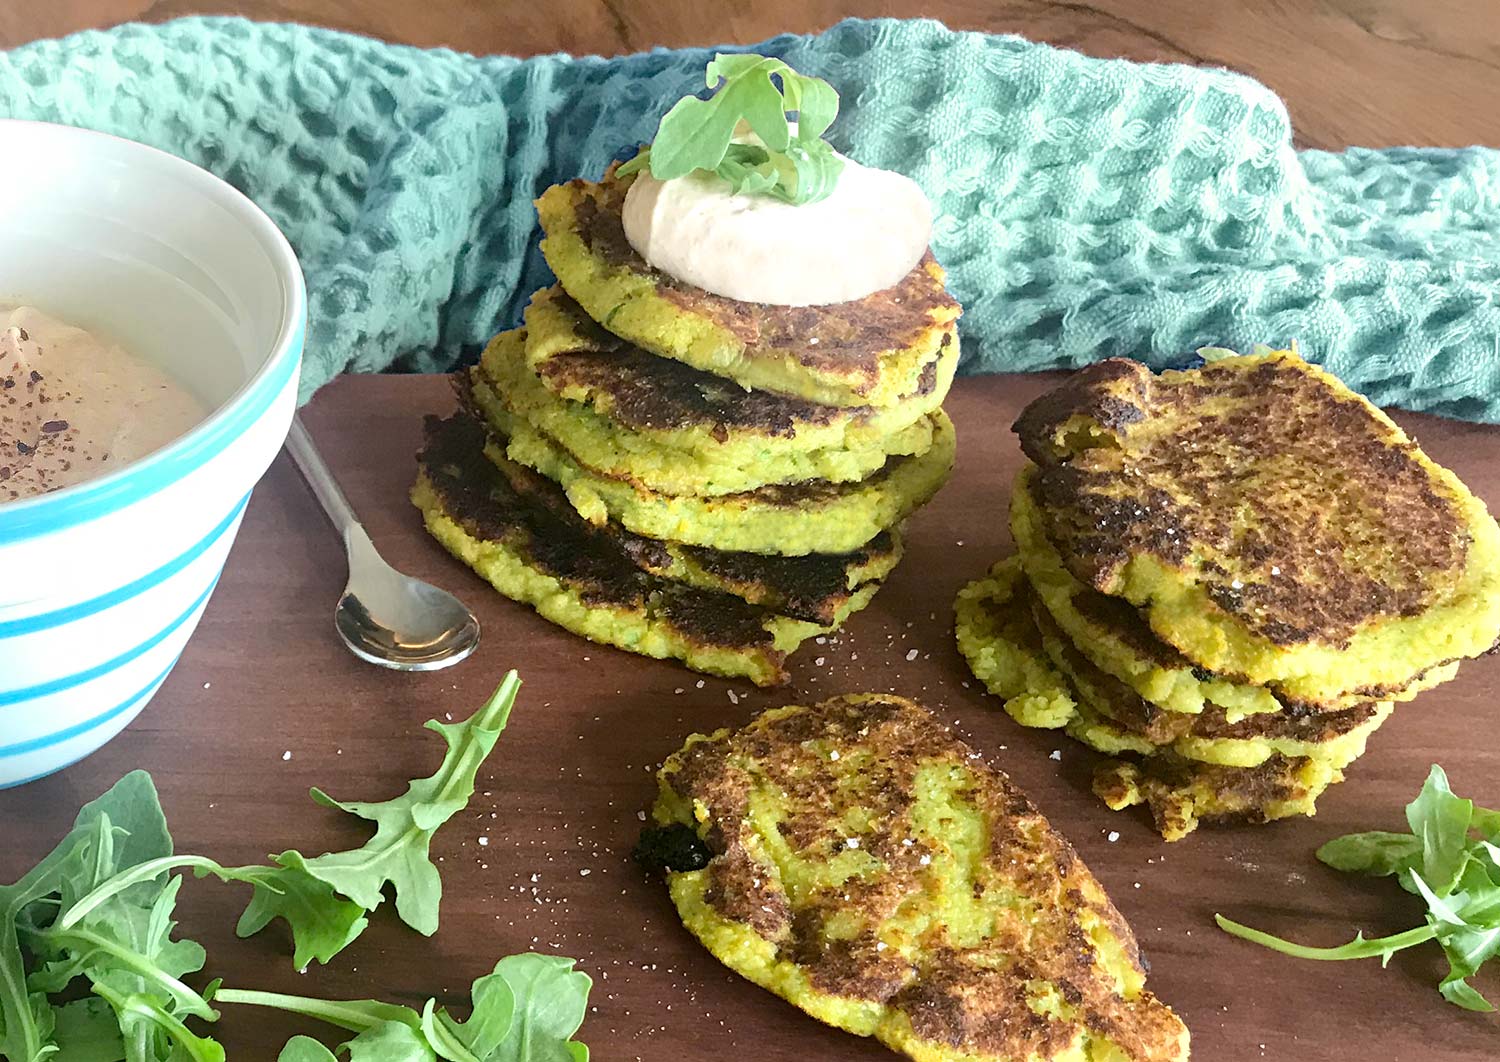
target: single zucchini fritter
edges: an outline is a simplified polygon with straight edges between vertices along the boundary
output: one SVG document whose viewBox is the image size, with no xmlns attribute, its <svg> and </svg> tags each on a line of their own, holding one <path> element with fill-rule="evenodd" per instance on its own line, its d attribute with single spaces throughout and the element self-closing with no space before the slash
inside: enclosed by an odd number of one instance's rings
<svg viewBox="0 0 1500 1062">
<path fill-rule="evenodd" d="M 1138 610 L 1124 599 L 1109 597 L 1080 582 L 1069 570 L 1046 536 L 1043 517 L 1033 496 L 1037 470 L 1028 467 L 1017 477 L 1010 504 L 1011 529 L 1029 581 L 1051 617 L 1090 663 L 1133 688 L 1146 702 L 1176 713 L 1199 713 L 1207 706 L 1223 708 L 1231 722 L 1245 715 L 1316 708 L 1332 711 L 1359 706 L 1376 700 L 1405 701 L 1454 677 L 1459 663 L 1450 662 L 1425 670 L 1403 688 L 1354 690 L 1329 698 L 1313 707 L 1276 685 L 1256 686 L 1205 670 L 1157 637 Z"/>
<path fill-rule="evenodd" d="M 1383 697 L 1437 666 L 1485 652 L 1500 638 L 1500 527 L 1457 477 L 1428 458 L 1389 418 L 1332 377 L 1288 352 L 1224 358 L 1194 370 L 1153 375 L 1139 363 L 1115 358 L 1082 370 L 1024 410 L 1015 427 L 1027 455 L 1041 467 L 1033 487 L 1048 537 L 1074 575 L 1103 594 L 1124 598 L 1141 609 L 1153 632 L 1196 664 L 1255 684 L 1276 683 L 1293 699 L 1332 703 L 1350 692 Z"/>
<path fill-rule="evenodd" d="M 595 525 L 612 519 L 643 536 L 727 551 L 799 556 L 814 553 L 848 553 L 859 549 L 930 500 L 952 474 L 956 443 L 952 423 L 940 409 L 932 413 L 933 443 L 924 455 L 896 458 L 865 480 L 842 485 L 819 481 L 762 487 L 750 492 L 710 497 L 649 492 L 581 465 L 552 440 L 498 404 L 487 403 L 484 388 L 474 388 L 473 398 L 494 430 L 486 451 L 496 460 L 507 459 L 533 469 L 561 486 L 578 512 Z"/>
<path fill-rule="evenodd" d="M 1182 759 L 1238 767 L 1255 767 L 1276 755 L 1314 758 L 1342 769 L 1364 753 L 1369 736 L 1385 722 L 1394 708 L 1390 702 L 1368 702 L 1336 711 L 1321 712 L 1293 703 L 1277 713 L 1260 713 L 1229 723 L 1224 709 L 1211 705 L 1198 715 L 1164 711 L 1147 702 L 1122 682 L 1097 668 L 1065 638 L 1042 606 L 1033 602 L 1032 611 L 1046 655 L 1072 685 L 1079 703 L 1077 721 L 1069 724 L 1069 735 L 1105 754 L 1133 753 L 1152 756 L 1167 752 Z"/>
<path fill-rule="evenodd" d="M 1315 815 L 1315 801 L 1324 790 L 1343 779 L 1342 770 L 1316 759 L 1276 756 L 1253 768 L 1228 767 L 1160 756 L 1142 761 L 1113 760 L 1104 762 L 1095 771 L 1093 790 L 1114 811 L 1146 803 L 1158 830 L 1167 841 L 1181 840 L 1204 822 L 1240 822 L 1263 823 L 1284 818 Z"/>
<path fill-rule="evenodd" d="M 485 411 L 500 407 L 563 447 L 580 464 L 644 489 L 667 494 L 720 495 L 745 492 L 765 485 L 817 479 L 839 482 L 857 481 L 882 467 L 890 456 L 920 454 L 931 448 L 933 431 L 930 417 L 920 413 L 883 435 L 860 434 L 853 448 L 840 446 L 832 433 L 824 433 L 825 446 L 781 445 L 785 440 L 773 434 L 742 430 L 717 442 L 713 435 L 729 417 L 690 429 L 665 432 L 622 424 L 595 411 L 589 404 L 557 397 L 525 362 L 529 331 L 503 332 L 488 345 L 474 377 L 475 399 Z M 765 403 L 765 396 L 740 395 L 739 412 Z M 642 354 L 639 360 L 685 369 L 676 363 Z M 661 402 L 664 393 L 647 383 L 644 388 Z M 796 441 L 796 423 L 788 430 Z M 688 450 L 673 444 L 689 442 Z"/>
<path fill-rule="evenodd" d="M 1316 797 L 1342 777 L 1341 770 L 1364 753 L 1368 738 L 1392 713 L 1390 702 L 1368 703 L 1337 711 L 1319 712 L 1293 702 L 1276 712 L 1251 714 L 1232 722 L 1223 708 L 1208 704 L 1199 713 L 1167 712 L 1142 699 L 1133 689 L 1094 666 L 1064 635 L 1028 584 L 1019 561 L 1013 557 L 997 563 L 985 577 L 963 588 L 955 604 L 958 647 L 987 691 L 1003 699 L 1006 711 L 1022 725 L 1063 729 L 1069 737 L 1105 755 L 1129 758 L 1104 762 L 1097 773 L 1095 792 L 1114 810 L 1146 802 L 1166 840 L 1180 840 L 1202 820 L 1266 821 L 1291 815 L 1314 815 Z"/>
<path fill-rule="evenodd" d="M 558 486 L 527 467 L 491 454 L 490 459 L 514 492 L 526 505 L 544 509 L 580 535 L 603 535 L 644 572 L 695 587 L 726 592 L 783 615 L 827 627 L 842 623 L 852 610 L 851 605 L 863 589 L 886 578 L 899 561 L 904 548 L 899 528 L 884 531 L 858 550 L 841 554 L 814 553 L 796 557 L 730 552 L 653 539 L 630 532 L 611 520 L 597 526 L 586 523 Z"/>
<path fill-rule="evenodd" d="M 745 387 L 837 406 L 887 406 L 917 392 L 928 369 L 955 340 L 959 305 L 943 288 L 944 273 L 929 253 L 898 286 L 852 302 L 825 306 L 790 307 L 738 302 L 692 287 L 656 270 L 638 256 L 625 237 L 621 213 L 630 178 L 617 179 L 612 168 L 599 183 L 576 180 L 549 188 L 536 202 L 544 237 L 540 248 L 565 291 L 602 327 L 647 351 L 732 380 Z"/>
<path fill-rule="evenodd" d="M 670 893 L 684 924 L 722 963 L 821 1020 L 854 1034 L 869 1036 L 920 1062 L 1147 1062 L 1188 1058 L 1188 1033 L 1181 1021 L 1149 992 L 1134 935 L 1075 852 L 1016 787 L 914 703 L 895 696 L 858 695 L 768 711 L 740 731 L 694 736 L 662 767 L 654 827 L 643 838 L 642 851 L 667 862 Z"/>
<path fill-rule="evenodd" d="M 506 596 L 530 605 L 545 618 L 588 639 L 651 657 L 678 659 L 695 670 L 773 685 L 786 680 L 785 659 L 802 641 L 828 628 L 779 614 L 734 595 L 660 577 L 642 568 L 627 538 L 608 528 L 599 529 L 517 490 L 482 453 L 484 430 L 470 418 L 461 414 L 445 421 L 428 418 L 426 447 L 419 456 L 420 474 L 411 494 L 432 536 Z M 878 589 L 881 581 L 873 578 L 842 598 L 835 610 L 836 622 L 864 606 Z"/>
<path fill-rule="evenodd" d="M 541 398 L 501 386 L 512 406 L 565 445 L 586 465 L 609 470 L 572 442 L 576 423 L 589 423 L 588 434 L 622 450 L 625 472 L 652 489 L 673 493 L 719 494 L 747 490 L 769 483 L 819 478 L 840 481 L 859 479 L 881 466 L 888 455 L 916 453 L 930 444 L 931 431 L 925 420 L 949 392 L 959 356 L 957 344 L 949 344 L 923 375 L 915 392 L 886 407 L 833 407 L 759 391 L 747 391 L 734 382 L 646 352 L 597 326 L 559 286 L 536 293 L 526 311 L 525 359 L 535 378 L 570 416 L 563 420 Z M 508 362 L 502 336 L 486 359 L 487 375 L 501 384 L 521 374 Z"/>
<path fill-rule="evenodd" d="M 1165 711 L 1144 700 L 1128 686 L 1096 667 L 1069 641 L 1032 592 L 1015 557 L 998 562 L 986 577 L 961 590 L 956 606 L 956 633 L 961 652 L 988 691 L 1004 699 L 1007 713 L 1025 726 L 1066 729 L 1069 736 L 1104 754 L 1168 755 L 1186 760 L 1240 767 L 1256 766 L 1276 755 L 1317 758 L 1342 768 L 1364 753 L 1367 739 L 1391 714 L 1390 702 L 1369 702 L 1338 711 L 1319 712 L 1297 703 L 1232 721 L 1224 708 L 1212 704 L 1194 714 Z"/>
</svg>

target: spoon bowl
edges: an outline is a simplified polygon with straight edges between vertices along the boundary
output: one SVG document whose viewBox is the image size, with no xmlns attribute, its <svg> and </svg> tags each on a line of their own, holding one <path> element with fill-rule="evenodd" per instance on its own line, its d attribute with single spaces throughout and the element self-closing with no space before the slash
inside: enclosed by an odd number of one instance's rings
<svg viewBox="0 0 1500 1062">
<path fill-rule="evenodd" d="M 435 670 L 455 664 L 470 655 L 479 644 L 480 629 L 477 618 L 453 595 L 430 584 L 392 571 L 397 581 L 372 606 L 368 588 L 348 585 L 336 605 L 334 616 L 336 631 L 350 651 L 363 660 L 396 670 L 409 671 Z"/>
</svg>

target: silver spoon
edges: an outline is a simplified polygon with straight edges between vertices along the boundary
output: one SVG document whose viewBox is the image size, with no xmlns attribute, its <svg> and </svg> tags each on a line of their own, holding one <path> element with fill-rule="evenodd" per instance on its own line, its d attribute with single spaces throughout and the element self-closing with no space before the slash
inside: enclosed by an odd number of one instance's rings
<svg viewBox="0 0 1500 1062">
<path fill-rule="evenodd" d="M 380 556 L 300 420 L 294 416 L 285 446 L 336 529 L 342 533 L 348 558 L 349 578 L 334 614 L 336 631 L 352 653 L 371 663 L 401 671 L 423 671 L 441 669 L 467 658 L 477 646 L 481 630 L 474 613 L 451 593 L 396 571 Z"/>
</svg>

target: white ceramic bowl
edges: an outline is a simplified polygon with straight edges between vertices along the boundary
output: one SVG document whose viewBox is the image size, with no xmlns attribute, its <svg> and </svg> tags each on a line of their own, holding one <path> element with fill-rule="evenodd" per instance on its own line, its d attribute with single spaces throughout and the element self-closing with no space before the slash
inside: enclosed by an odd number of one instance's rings
<svg viewBox="0 0 1500 1062">
<path fill-rule="evenodd" d="M 306 319 L 305 289 L 296 257 L 277 227 L 247 198 L 209 173 L 166 153 L 103 134 L 39 123 L 0 120 L 0 234 L 0 303 L 34 305 L 71 324 L 99 332 L 169 371 L 213 411 L 206 421 L 153 455 L 101 478 L 25 501 L 0 504 L 0 786 L 19 784 L 62 768 L 99 748 L 137 715 L 171 671 L 213 591 L 252 489 L 283 443 L 295 405 Z"/>
</svg>

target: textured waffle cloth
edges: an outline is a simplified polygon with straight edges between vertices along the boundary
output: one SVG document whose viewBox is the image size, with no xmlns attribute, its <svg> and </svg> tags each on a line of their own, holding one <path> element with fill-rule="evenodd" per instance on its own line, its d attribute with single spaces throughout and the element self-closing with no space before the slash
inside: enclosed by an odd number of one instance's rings
<svg viewBox="0 0 1500 1062">
<path fill-rule="evenodd" d="M 954 32 L 932 21 L 847 21 L 816 37 L 782 36 L 753 47 L 832 81 L 844 102 L 830 139 L 857 160 L 911 174 L 935 201 L 934 248 L 962 305 L 966 372 L 1067 368 L 1117 354 L 1171 366 L 1198 346 L 1300 342 L 1305 353 L 1381 403 L 1500 423 L 1500 243 L 1500 153 L 1488 149 L 1295 151 L 1284 104 L 1260 83 L 1225 71 L 1096 59 L 1011 37 Z M 0 53 L 0 114 L 92 127 L 146 142 L 199 163 L 250 194 L 286 231 L 305 265 L 312 305 L 303 397 L 342 370 L 446 369 L 511 322 L 548 275 L 537 251 L 533 198 L 547 185 L 581 175 L 597 178 L 611 158 L 650 138 L 663 109 L 685 92 L 700 91 L 709 49 L 658 51 L 615 59 L 470 57 L 297 26 L 197 18 L 76 35 Z"/>
</svg>

